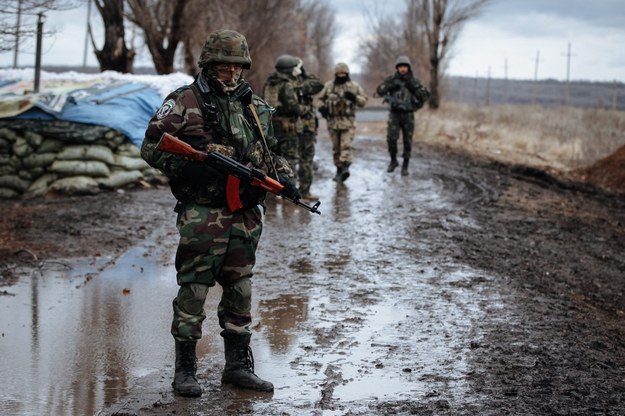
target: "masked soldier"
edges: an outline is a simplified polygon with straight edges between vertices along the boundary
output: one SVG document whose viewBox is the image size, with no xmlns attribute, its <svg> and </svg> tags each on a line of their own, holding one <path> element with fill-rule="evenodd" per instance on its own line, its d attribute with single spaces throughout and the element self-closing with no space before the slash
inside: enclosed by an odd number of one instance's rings
<svg viewBox="0 0 625 416">
<path fill-rule="evenodd" d="M 414 112 L 421 109 L 430 96 L 429 91 L 413 76 L 410 59 L 406 56 L 399 56 L 395 62 L 396 73 L 388 77 L 375 89 L 378 95 L 384 97 L 384 102 L 389 104 L 390 110 L 387 128 L 387 145 L 391 160 L 386 172 L 393 172 L 398 166 L 397 156 L 398 150 L 398 140 L 401 131 L 403 142 L 403 161 L 401 175 L 406 177 L 409 173 L 408 169 L 412 146 L 412 140 L 414 129 Z"/>
<path fill-rule="evenodd" d="M 339 181 L 344 181 L 350 176 L 349 167 L 352 162 L 352 145 L 356 128 L 355 115 L 356 107 L 364 107 L 369 99 L 360 85 L 350 79 L 348 66 L 344 63 L 338 63 L 335 67 L 335 78 L 325 84 L 319 96 L 317 103 L 321 115 L 326 119 L 329 133 L 333 148 L 333 161 L 337 171 L 334 180 Z"/>
<path fill-rule="evenodd" d="M 278 145 L 277 153 L 285 158 L 293 169 L 297 167 L 299 160 L 299 154 L 298 150 L 299 144 L 298 134 L 303 130 L 300 116 L 303 110 L 299 103 L 296 87 L 296 78 L 301 72 L 298 59 L 288 54 L 283 54 L 276 59 L 275 66 L 275 71 L 269 75 L 263 88 L 263 95 L 268 104 L 274 108 L 273 120 L 274 132 Z"/>
<path fill-rule="evenodd" d="M 323 84 L 318 77 L 305 71 L 302 60 L 298 58 L 299 63 L 300 73 L 297 77 L 296 89 L 300 105 L 303 111 L 300 117 L 302 122 L 302 131 L 299 135 L 299 164 L 298 168 L 299 190 L 303 199 L 316 200 L 319 198 L 310 192 L 311 185 L 313 180 L 313 168 L 317 131 L 319 124 L 314 103 L 313 96 L 318 93 L 323 89 Z"/>
<path fill-rule="evenodd" d="M 161 151 L 156 147 L 163 133 L 170 133 L 203 152 L 218 152 L 274 176 L 284 185 L 283 195 L 299 198 L 292 172 L 286 161 L 270 152 L 275 143 L 271 121 L 271 107 L 253 93 L 241 73 L 252 66 L 245 36 L 231 30 L 220 30 L 209 35 L 198 62 L 201 72 L 191 85 L 184 86 L 169 94 L 149 124 L 141 150 L 142 157 L 152 166 L 161 170 L 168 176 L 171 190 L 176 199 L 177 225 L 180 235 L 175 262 L 179 291 L 173 302 L 173 318 L 171 332 L 175 340 L 175 373 L 172 385 L 176 394 L 187 396 L 200 396 L 202 391 L 196 377 L 196 343 L 202 336 L 202 323 L 206 317 L 204 304 L 209 288 L 219 283 L 223 290 L 217 313 L 225 350 L 225 365 L 221 379 L 222 383 L 246 389 L 273 391 L 273 384 L 261 379 L 254 372 L 252 352 L 250 347 L 251 331 L 251 280 L 257 246 L 262 230 L 261 208 L 266 191 L 242 182 L 240 192 L 243 208 L 232 212 L 226 203 L 225 174 L 208 164 Z"/>
</svg>

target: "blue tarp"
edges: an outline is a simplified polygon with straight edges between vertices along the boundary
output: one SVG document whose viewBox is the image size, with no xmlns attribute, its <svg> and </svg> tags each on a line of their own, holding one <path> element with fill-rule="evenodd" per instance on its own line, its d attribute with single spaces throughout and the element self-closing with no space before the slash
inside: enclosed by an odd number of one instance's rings
<svg viewBox="0 0 625 416">
<path fill-rule="evenodd" d="M 157 90 L 143 83 L 120 81 L 103 83 L 96 83 L 82 88 L 72 89 L 65 85 L 62 91 L 50 92 L 25 96 L 10 94 L 0 94 L 0 101 L 4 101 L 3 108 L 12 108 L 14 112 L 7 117 L 8 113 L 0 111 L 0 118 L 12 118 L 50 120 L 61 120 L 109 127 L 118 130 L 128 137 L 135 145 L 140 146 L 143 140 L 148 122 L 162 103 L 162 98 Z M 6 105 L 7 100 L 12 100 L 18 104 Z"/>
</svg>

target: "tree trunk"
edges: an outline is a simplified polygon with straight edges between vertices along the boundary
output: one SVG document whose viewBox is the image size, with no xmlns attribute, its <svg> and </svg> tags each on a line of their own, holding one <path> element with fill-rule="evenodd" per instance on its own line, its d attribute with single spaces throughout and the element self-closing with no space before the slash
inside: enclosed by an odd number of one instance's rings
<svg viewBox="0 0 625 416">
<path fill-rule="evenodd" d="M 125 43 L 125 35 L 123 11 L 123 0 L 96 0 L 95 3 L 102 17 L 105 30 L 105 41 L 101 50 L 97 49 L 92 36 L 91 39 L 94 49 L 96 57 L 99 63 L 101 71 L 111 70 L 123 73 L 132 73 L 135 54 L 134 50 L 128 49 Z"/>
</svg>

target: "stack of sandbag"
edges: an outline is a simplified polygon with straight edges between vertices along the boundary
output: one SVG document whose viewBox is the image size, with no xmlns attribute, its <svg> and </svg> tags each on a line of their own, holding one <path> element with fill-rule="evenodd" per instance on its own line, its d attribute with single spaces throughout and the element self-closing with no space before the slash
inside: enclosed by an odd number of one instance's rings
<svg viewBox="0 0 625 416">
<path fill-rule="evenodd" d="M 94 194 L 104 190 L 117 189 L 136 185 L 162 175 L 153 169 L 141 158 L 139 148 L 118 131 L 107 127 L 57 121 L 12 120 L 12 123 L 0 121 L 0 198 L 34 197 L 50 193 L 71 195 L 80 194 Z"/>
</svg>

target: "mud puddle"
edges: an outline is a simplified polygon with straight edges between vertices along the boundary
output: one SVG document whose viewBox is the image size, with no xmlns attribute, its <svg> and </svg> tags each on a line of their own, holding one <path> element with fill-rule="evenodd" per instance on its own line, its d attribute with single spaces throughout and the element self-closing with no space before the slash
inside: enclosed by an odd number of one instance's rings
<svg viewBox="0 0 625 416">
<path fill-rule="evenodd" d="M 199 344 L 199 378 L 209 397 L 193 401 L 173 397 L 170 386 L 173 369 L 173 343 L 169 331 L 171 301 L 177 290 L 172 263 L 176 243 L 174 235 L 164 241 L 149 241 L 116 259 L 98 259 L 81 262 L 46 264 L 12 287 L 2 303 L 3 349 L 11 350 L 14 360 L 3 360 L 0 370 L 10 382 L 0 395 L 0 400 L 9 413 L 28 415 L 51 414 L 83 415 L 137 412 L 140 408 L 183 404 L 190 413 L 201 414 L 208 401 L 227 413 L 231 407 L 269 414 L 317 409 L 329 415 L 345 412 L 340 403 L 365 403 L 370 400 L 400 401 L 437 394 L 437 384 L 462 396 L 465 389 L 467 336 L 481 316 L 480 299 L 453 284 L 485 276 L 455 263 L 442 266 L 440 260 L 428 255 L 413 257 L 423 248 L 409 225 L 418 218 L 449 203 L 440 194 L 450 183 L 427 176 L 411 182 L 396 175 L 383 175 L 384 154 L 367 165 L 355 160 L 351 178 L 344 184 L 334 182 L 327 141 L 321 142 L 314 189 L 320 196 L 322 216 L 315 216 L 271 197 L 256 270 L 253 342 L 257 373 L 273 381 L 277 389 L 271 397 L 221 388 L 219 380 L 224 355 L 215 316 L 220 289 L 210 291 L 203 338 Z M 419 343 L 419 356 L 414 356 L 414 343 Z"/>
</svg>

